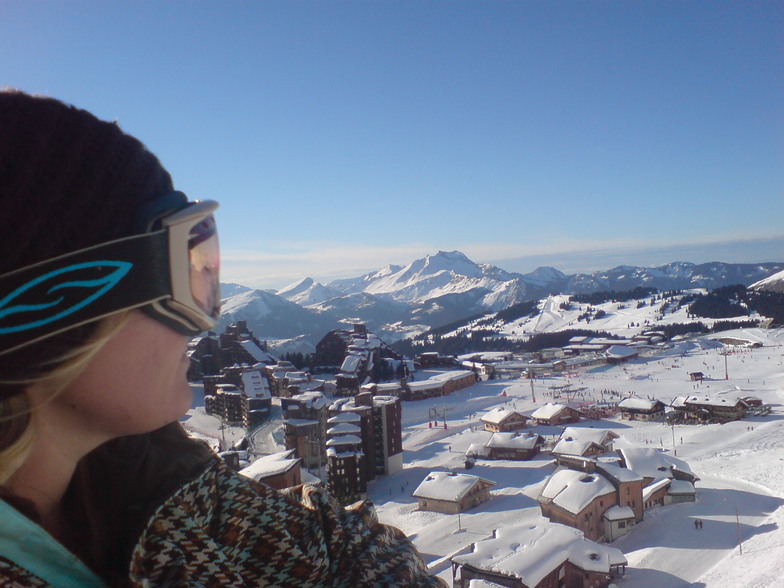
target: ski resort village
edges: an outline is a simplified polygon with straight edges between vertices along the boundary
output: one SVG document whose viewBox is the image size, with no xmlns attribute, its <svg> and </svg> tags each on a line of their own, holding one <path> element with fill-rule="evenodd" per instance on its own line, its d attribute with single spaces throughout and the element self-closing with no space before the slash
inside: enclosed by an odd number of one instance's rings
<svg viewBox="0 0 784 588">
<path fill-rule="evenodd" d="M 627 586 L 637 588 L 781 586 L 784 546 L 784 329 L 771 317 L 751 308 L 737 323 L 696 314 L 694 303 L 707 290 L 682 290 L 665 293 L 650 290 L 635 298 L 609 295 L 589 300 L 572 295 L 547 295 L 514 316 L 488 313 L 409 338 L 406 347 L 377 334 L 366 322 L 348 322 L 324 332 L 308 354 L 284 352 L 240 319 L 190 342 L 194 405 L 182 422 L 191 434 L 211 443 L 234 469 L 278 489 L 305 483 L 324 484 L 343 505 L 369 498 L 381 521 L 399 528 L 412 539 L 432 573 L 459 588 L 500 586 L 526 588 Z M 450 354 L 432 344 L 461 338 L 482 348 Z"/>
</svg>

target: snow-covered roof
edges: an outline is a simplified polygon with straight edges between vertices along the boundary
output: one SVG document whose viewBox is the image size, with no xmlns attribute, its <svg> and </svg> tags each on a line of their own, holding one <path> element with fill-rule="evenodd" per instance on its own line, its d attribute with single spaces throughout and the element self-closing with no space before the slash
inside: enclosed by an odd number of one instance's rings
<svg viewBox="0 0 784 588">
<path fill-rule="evenodd" d="M 570 407 L 564 404 L 552 403 L 548 403 L 531 413 L 532 418 L 541 419 L 548 419 L 552 418 Z"/>
<path fill-rule="evenodd" d="M 285 373 L 284 377 L 291 383 L 299 382 L 303 382 L 307 381 L 308 376 L 305 372 L 299 371 L 289 371 Z"/>
<path fill-rule="evenodd" d="M 356 435 L 350 434 L 344 434 L 330 439 L 325 443 L 329 447 L 352 444 L 354 445 L 363 443 L 360 437 Z"/>
<path fill-rule="evenodd" d="M 615 505 L 606 510 L 602 517 L 612 521 L 635 519 L 635 515 L 632 509 L 628 506 L 623 506 Z"/>
<path fill-rule="evenodd" d="M 673 495 L 694 494 L 695 490 L 694 485 L 690 482 L 685 480 L 681 480 L 673 479 L 670 484 L 670 488 L 668 494 Z"/>
<path fill-rule="evenodd" d="M 733 399 L 729 401 L 725 398 L 718 398 L 702 396 L 690 396 L 685 398 L 684 404 L 691 404 L 711 406 L 734 406 L 741 402 L 739 399 Z"/>
<path fill-rule="evenodd" d="M 653 410 L 657 405 L 658 401 L 654 399 L 647 399 L 636 397 L 628 397 L 618 403 L 618 407 L 622 409 L 643 410 Z"/>
<path fill-rule="evenodd" d="M 319 410 L 327 405 L 328 400 L 321 392 L 317 391 L 306 392 L 292 396 L 292 400 L 295 400 L 304 405 L 313 409 Z"/>
<path fill-rule="evenodd" d="M 674 398 L 670 404 L 671 408 L 677 408 L 684 407 L 687 397 L 681 396 L 679 396 Z"/>
<path fill-rule="evenodd" d="M 356 457 L 361 456 L 363 452 L 360 450 L 347 450 L 339 451 L 333 447 L 328 447 L 326 451 L 327 455 L 331 457 L 345 458 L 348 457 Z"/>
<path fill-rule="evenodd" d="M 502 407 L 497 407 L 484 414 L 481 418 L 482 421 L 494 424 L 499 424 L 507 418 L 516 414 L 522 416 L 526 419 L 529 417 L 520 412 Z"/>
<path fill-rule="evenodd" d="M 668 486 L 672 481 L 668 478 L 664 478 L 653 482 L 644 488 L 642 493 L 643 501 L 649 500 L 652 495 L 656 492 Z"/>
<path fill-rule="evenodd" d="M 364 357 L 356 355 L 347 355 L 341 365 L 340 370 L 341 372 L 350 373 L 355 373 Z"/>
<path fill-rule="evenodd" d="M 354 424 L 347 422 L 338 423 L 331 427 L 327 430 L 327 434 L 333 436 L 344 434 L 357 434 L 361 433 L 361 428 Z"/>
<path fill-rule="evenodd" d="M 284 420 L 284 424 L 290 425 L 296 427 L 303 427 L 317 425 L 318 421 L 307 419 L 288 418 Z"/>
<path fill-rule="evenodd" d="M 519 579 L 527 586 L 536 586 L 550 573 L 567 560 L 582 570 L 609 574 L 611 566 L 626 565 L 627 560 L 619 549 L 596 543 L 585 538 L 581 531 L 564 525 L 549 523 L 512 525 L 498 529 L 493 538 L 483 540 L 474 544 L 472 553 L 453 556 L 452 561 L 459 564 L 466 564 L 476 568 Z"/>
<path fill-rule="evenodd" d="M 252 340 L 240 340 L 240 345 L 258 362 L 273 362 L 276 360 L 271 355 L 262 349 Z"/>
<path fill-rule="evenodd" d="M 669 454 L 653 448 L 628 447 L 620 449 L 620 451 L 628 468 L 643 476 L 658 480 L 664 478 L 673 478 L 672 469 L 680 471 L 691 476 L 695 476 L 687 463 Z"/>
<path fill-rule="evenodd" d="M 445 382 L 431 379 L 419 381 L 408 382 L 407 386 L 412 390 L 420 390 L 439 389 L 443 387 L 444 383 Z"/>
<path fill-rule="evenodd" d="M 355 423 L 361 421 L 361 416 L 354 412 L 346 411 L 342 411 L 335 415 L 331 417 L 327 420 L 328 424 L 339 423 Z"/>
<path fill-rule="evenodd" d="M 455 371 L 449 371 L 434 375 L 429 379 L 439 381 L 449 381 L 458 380 L 470 376 L 474 376 L 474 372 L 470 370 L 457 370 Z"/>
<path fill-rule="evenodd" d="M 639 353 L 638 350 L 627 346 L 613 345 L 604 352 L 607 357 L 621 359 L 630 357 L 635 356 Z"/>
<path fill-rule="evenodd" d="M 552 450 L 552 454 L 565 455 L 575 455 L 582 456 L 593 444 L 604 447 L 612 440 L 618 438 L 618 435 L 609 430 L 603 429 L 572 427 L 567 427 L 564 430 L 558 442 Z"/>
<path fill-rule="evenodd" d="M 614 493 L 616 489 L 605 477 L 598 473 L 588 473 L 567 469 L 562 469 L 551 475 L 546 481 L 541 493 L 541 497 L 552 501 L 552 503 L 572 514 L 577 515 L 583 510 L 597 497 Z"/>
<path fill-rule="evenodd" d="M 252 371 L 243 372 L 241 376 L 244 391 L 247 396 L 252 397 L 271 398 L 268 380 L 257 370 L 250 370 Z"/>
<path fill-rule="evenodd" d="M 468 474 L 449 472 L 431 472 L 420 484 L 414 492 L 413 497 L 457 502 L 463 498 L 475 485 L 481 482 L 494 486 L 495 482 L 476 476 Z"/>
<path fill-rule="evenodd" d="M 293 449 L 261 457 L 245 468 L 238 472 L 247 477 L 257 480 L 282 473 L 295 466 L 299 459 L 293 456 L 295 451 Z"/>
<path fill-rule="evenodd" d="M 636 472 L 624 467 L 622 467 L 606 461 L 597 461 L 597 467 L 610 478 L 613 478 L 619 482 L 623 482 L 642 481 L 643 477 Z"/>
<path fill-rule="evenodd" d="M 484 456 L 482 457 L 489 455 L 484 444 L 477 443 L 470 444 L 466 453 L 467 456 Z"/>
<path fill-rule="evenodd" d="M 509 432 L 501 432 L 499 433 L 494 433 L 487 442 L 485 446 L 489 448 L 529 449 L 533 449 L 538 442 L 541 442 L 541 436 L 534 434 L 527 436 Z"/>
</svg>

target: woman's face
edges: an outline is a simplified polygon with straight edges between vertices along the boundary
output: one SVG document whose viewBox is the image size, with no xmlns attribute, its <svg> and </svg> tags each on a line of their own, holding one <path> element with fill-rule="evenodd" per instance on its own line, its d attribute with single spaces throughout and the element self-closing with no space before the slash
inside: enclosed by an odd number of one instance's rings
<svg viewBox="0 0 784 588">
<path fill-rule="evenodd" d="M 97 353 L 89 365 L 49 407 L 56 411 L 56 417 L 65 421 L 60 423 L 101 442 L 119 436 L 149 432 L 178 419 L 190 408 L 192 400 L 191 391 L 186 378 L 189 360 L 185 354 L 188 337 L 178 333 L 140 311 L 131 311 L 127 321 Z"/>
</svg>

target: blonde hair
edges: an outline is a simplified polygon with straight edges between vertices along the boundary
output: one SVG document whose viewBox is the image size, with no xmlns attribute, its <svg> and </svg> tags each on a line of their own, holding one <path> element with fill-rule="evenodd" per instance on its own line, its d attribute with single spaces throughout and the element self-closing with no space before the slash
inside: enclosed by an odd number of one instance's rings
<svg viewBox="0 0 784 588">
<path fill-rule="evenodd" d="M 44 403 L 49 402 L 63 392 L 77 376 L 85 370 L 97 353 L 116 333 L 126 323 L 131 311 L 123 311 L 100 320 L 94 333 L 83 344 L 68 349 L 56 359 L 44 362 L 41 368 L 52 367 L 45 374 L 37 377 L 24 376 L 16 378 L 0 380 L 0 385 L 30 387 L 38 384 L 45 387 L 47 395 L 43 403 L 33 404 L 29 396 L 25 391 L 0 400 L 0 485 L 5 484 L 14 472 L 23 462 L 31 448 L 35 437 L 36 410 Z"/>
</svg>

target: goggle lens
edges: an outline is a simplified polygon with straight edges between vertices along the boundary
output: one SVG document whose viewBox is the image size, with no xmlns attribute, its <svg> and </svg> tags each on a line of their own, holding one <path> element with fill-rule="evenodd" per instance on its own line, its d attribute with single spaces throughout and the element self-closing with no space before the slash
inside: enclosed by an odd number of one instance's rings
<svg viewBox="0 0 784 588">
<path fill-rule="evenodd" d="M 190 285 L 193 299 L 205 314 L 217 320 L 220 314 L 220 294 L 219 279 L 220 257 L 218 237 L 214 217 L 210 215 L 192 227 L 190 231 L 189 247 L 190 267 Z"/>
</svg>

